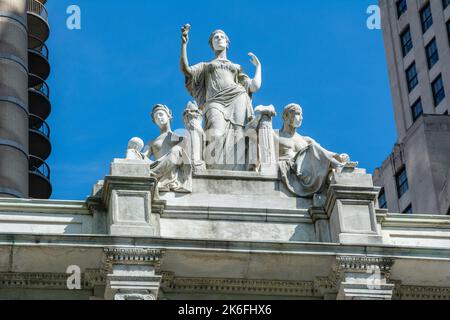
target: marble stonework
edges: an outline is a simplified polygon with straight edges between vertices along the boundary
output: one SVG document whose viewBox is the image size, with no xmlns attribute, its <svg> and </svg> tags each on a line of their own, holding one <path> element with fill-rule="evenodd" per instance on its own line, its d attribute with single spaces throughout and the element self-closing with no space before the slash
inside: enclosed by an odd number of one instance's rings
<svg viewBox="0 0 450 320">
<path fill-rule="evenodd" d="M 190 66 L 187 57 L 190 25 L 182 27 L 181 68 L 187 80 L 186 84 L 196 101 L 188 103 L 182 115 L 186 134 L 175 134 L 171 128 L 172 110 L 163 104 L 154 105 L 151 118 L 161 132 L 145 146 L 142 138 L 132 138 L 128 144 L 125 158 L 112 160 L 109 174 L 95 184 L 91 193 L 84 201 L 65 201 L 14 199 L 0 199 L 0 299 L 92 299 L 125 300 L 188 299 L 313 299 L 321 300 L 398 299 L 450 299 L 450 216 L 402 215 L 380 209 L 377 200 L 380 188 L 374 186 L 370 175 L 347 155 L 328 151 L 312 138 L 302 136 L 298 132 L 303 120 L 303 111 L 298 104 L 288 104 L 282 112 L 283 128 L 275 131 L 271 121 L 278 113 L 273 105 L 251 107 L 251 96 L 261 88 L 261 64 L 254 54 L 250 54 L 256 70 L 252 79 L 237 65 L 227 60 L 228 36 L 221 30 L 213 32 L 209 41 L 217 57 L 211 62 Z M 245 147 L 225 166 L 209 162 L 208 153 L 220 157 L 240 148 L 239 140 Z M 74 278 L 79 285 L 74 291 L 68 286 Z"/>
<path fill-rule="evenodd" d="M 365 170 L 348 168 L 333 174 L 326 192 L 311 198 L 298 198 L 287 189 L 279 175 L 265 175 L 261 173 L 205 170 L 193 174 L 192 193 L 162 192 L 157 196 L 157 180 L 151 177 L 149 165 L 144 161 L 117 159 L 111 164 L 111 174 L 95 185 L 92 195 L 84 201 L 66 201 L 1 199 L 0 208 L 0 299 L 30 299 L 206 299 L 217 298 L 249 299 L 272 298 L 295 299 L 449 299 L 450 218 L 446 216 L 401 215 L 379 210 L 376 201 L 378 190 Z M 67 267 L 77 264 L 81 271 L 81 290 L 67 290 Z"/>
</svg>

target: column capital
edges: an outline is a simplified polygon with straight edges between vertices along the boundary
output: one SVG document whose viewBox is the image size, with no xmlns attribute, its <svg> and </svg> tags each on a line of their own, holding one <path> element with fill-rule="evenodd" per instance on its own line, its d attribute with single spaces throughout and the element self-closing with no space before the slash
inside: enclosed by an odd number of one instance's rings
<svg viewBox="0 0 450 320">
<path fill-rule="evenodd" d="M 332 273 L 332 279 L 336 286 L 338 292 L 337 297 L 338 300 L 391 300 L 393 296 L 395 285 L 391 283 L 390 275 L 394 260 L 389 258 L 381 257 L 353 256 L 338 256 Z"/>
<path fill-rule="evenodd" d="M 158 249 L 128 248 L 105 248 L 104 253 L 103 268 L 106 275 L 106 280 L 105 299 L 124 300 L 157 300 L 162 278 L 160 274 L 160 264 L 163 251 Z"/>
</svg>

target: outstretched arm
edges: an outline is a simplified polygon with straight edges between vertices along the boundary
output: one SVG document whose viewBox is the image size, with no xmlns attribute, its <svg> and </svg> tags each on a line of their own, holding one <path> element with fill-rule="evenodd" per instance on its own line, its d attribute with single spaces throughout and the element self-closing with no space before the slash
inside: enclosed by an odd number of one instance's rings
<svg viewBox="0 0 450 320">
<path fill-rule="evenodd" d="M 145 158 L 151 159 L 149 158 L 151 158 L 153 154 L 152 149 L 153 141 L 150 141 L 152 142 L 148 142 L 150 143 L 144 147 L 142 154 L 144 157 Z"/>
<path fill-rule="evenodd" d="M 249 53 L 249 55 L 252 59 L 251 58 L 251 62 L 256 68 L 255 75 L 251 82 L 250 89 L 251 92 L 254 93 L 258 91 L 261 87 L 262 83 L 262 68 L 261 64 L 259 60 L 253 53 Z"/>
<path fill-rule="evenodd" d="M 190 26 L 191 25 L 187 24 L 186 25 L 182 27 L 182 44 L 181 53 L 180 66 L 182 71 L 185 76 L 189 76 L 192 74 L 191 73 L 188 60 L 187 51 L 187 47 L 189 40 L 189 36 Z"/>
</svg>

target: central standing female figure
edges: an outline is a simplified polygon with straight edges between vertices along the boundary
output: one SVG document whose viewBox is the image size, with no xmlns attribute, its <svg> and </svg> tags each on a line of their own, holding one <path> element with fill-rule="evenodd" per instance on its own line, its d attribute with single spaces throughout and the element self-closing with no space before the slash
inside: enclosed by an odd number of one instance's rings
<svg viewBox="0 0 450 320">
<path fill-rule="evenodd" d="M 252 79 L 244 73 L 241 66 L 233 63 L 227 59 L 227 53 L 230 43 L 228 36 L 221 30 L 214 31 L 210 36 L 209 43 L 215 54 L 215 59 L 209 62 L 203 62 L 190 67 L 187 56 L 187 46 L 189 39 L 190 25 L 185 25 L 182 29 L 181 69 L 186 78 L 186 87 L 189 92 L 196 100 L 200 108 L 205 113 L 205 131 L 208 143 L 205 153 L 205 161 L 209 169 L 246 170 L 244 128 L 254 115 L 251 100 L 252 94 L 259 90 L 261 86 L 261 63 L 254 54 L 249 53 L 252 63 L 256 68 L 255 77 Z"/>
</svg>

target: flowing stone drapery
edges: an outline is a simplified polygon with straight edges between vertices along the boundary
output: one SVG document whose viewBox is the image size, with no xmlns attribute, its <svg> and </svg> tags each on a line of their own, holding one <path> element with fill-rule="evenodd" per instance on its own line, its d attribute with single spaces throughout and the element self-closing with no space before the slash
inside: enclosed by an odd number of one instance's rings
<svg viewBox="0 0 450 320">
<path fill-rule="evenodd" d="M 186 147 L 187 153 L 188 153 L 192 163 L 193 171 L 197 172 L 206 170 L 206 165 L 204 159 L 204 154 L 206 147 L 206 135 L 204 131 L 202 126 L 203 120 L 203 113 L 198 107 L 197 102 L 189 102 L 183 113 L 183 119 L 187 132 L 186 137 L 184 140 Z"/>
<path fill-rule="evenodd" d="M 325 185 L 330 172 L 333 169 L 342 168 L 346 165 L 337 160 L 338 155 L 323 148 L 316 142 L 309 138 L 310 144 L 297 153 L 297 155 L 292 159 L 280 159 L 279 165 L 282 179 L 289 191 L 300 197 L 311 197 L 315 194 L 321 192 Z"/>
<path fill-rule="evenodd" d="M 256 68 L 253 80 L 244 72 L 241 66 L 228 60 L 227 53 L 230 46 L 230 40 L 223 30 L 216 30 L 210 35 L 209 42 L 216 58 L 211 61 L 199 63 L 191 66 L 188 59 L 187 46 L 189 41 L 190 23 L 182 26 L 182 42 L 180 60 L 181 70 L 185 76 L 185 84 L 188 91 L 195 99 L 205 116 L 205 131 L 207 139 L 205 158 L 207 169 L 217 169 L 237 171 L 245 171 L 249 168 L 246 159 L 246 150 L 245 127 L 254 117 L 252 105 L 252 94 L 256 92 L 261 88 L 262 80 L 262 67 L 258 58 L 252 53 L 247 53 L 251 57 L 250 61 Z"/>
<path fill-rule="evenodd" d="M 227 60 L 216 60 L 208 63 L 200 63 L 190 68 L 191 75 L 186 77 L 186 87 L 191 95 L 195 98 L 198 104 L 205 114 L 205 130 L 210 137 L 207 149 L 212 152 L 206 154 L 208 167 L 214 169 L 245 170 L 245 148 L 239 148 L 239 144 L 243 143 L 244 127 L 254 117 L 250 90 L 251 80 L 243 71 L 242 67 Z M 217 123 L 225 123 L 221 126 Z"/>
<path fill-rule="evenodd" d="M 300 197 L 312 197 L 323 190 L 326 184 L 329 174 L 332 169 L 337 169 L 342 168 L 349 164 L 350 159 L 348 155 L 331 152 L 325 149 L 313 139 L 299 135 L 296 131 L 301 127 L 303 120 L 303 110 L 299 104 L 291 103 L 284 108 L 283 115 L 283 127 L 276 137 L 280 144 L 279 164 L 282 180 L 289 191 Z"/>
<path fill-rule="evenodd" d="M 153 177 L 158 179 L 158 190 L 161 192 L 184 192 L 188 193 L 192 192 L 192 167 L 191 162 L 183 147 L 181 145 L 177 145 L 170 150 L 171 151 L 158 160 L 153 162 L 150 166 L 150 175 Z"/>
<path fill-rule="evenodd" d="M 203 62 L 190 67 L 191 75 L 186 77 L 186 87 L 188 91 L 196 100 L 200 108 L 206 114 L 211 109 L 216 109 L 223 113 L 225 119 L 235 125 L 244 126 L 253 115 L 250 90 L 251 80 L 244 72 L 242 67 L 227 60 L 215 60 L 208 63 Z"/>
</svg>

